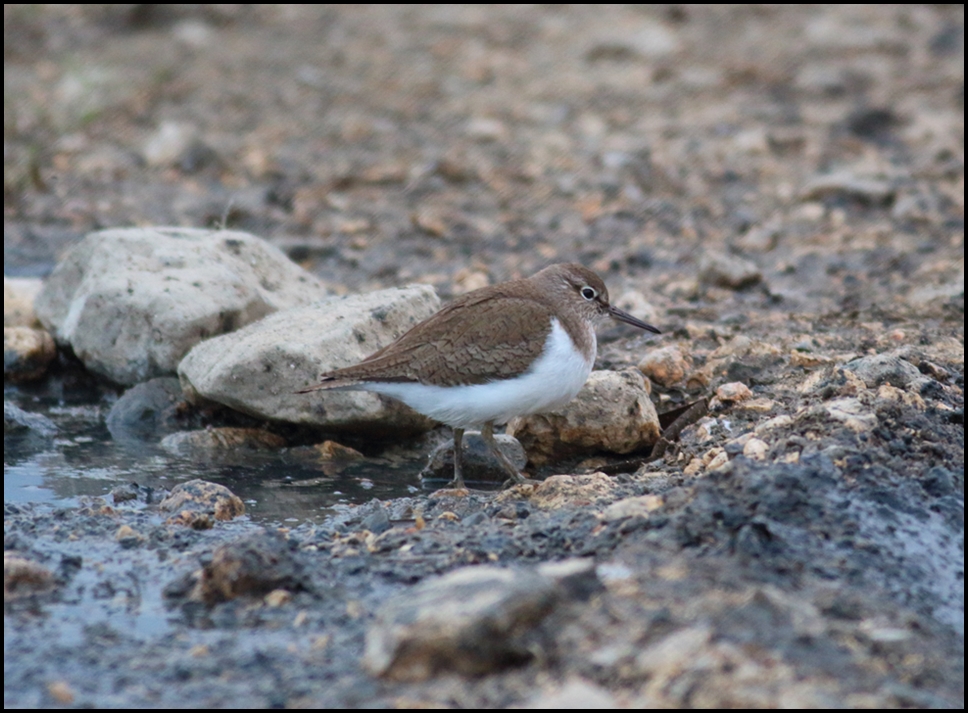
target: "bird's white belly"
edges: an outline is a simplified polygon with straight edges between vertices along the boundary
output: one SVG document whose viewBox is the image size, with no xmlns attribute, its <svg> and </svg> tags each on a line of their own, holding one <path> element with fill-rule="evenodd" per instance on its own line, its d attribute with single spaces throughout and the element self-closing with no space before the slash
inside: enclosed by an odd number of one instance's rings
<svg viewBox="0 0 968 713">
<path fill-rule="evenodd" d="M 574 398 L 590 374 L 595 358 L 595 338 L 591 325 L 587 327 L 591 333 L 593 352 L 589 360 L 576 348 L 567 332 L 556 319 L 552 319 L 552 327 L 541 355 L 524 374 L 518 377 L 480 384 L 449 387 L 411 383 L 361 383 L 360 388 L 397 398 L 415 410 L 452 427 L 467 428 L 490 422 L 504 423 L 516 416 L 551 411 L 564 405 Z"/>
</svg>

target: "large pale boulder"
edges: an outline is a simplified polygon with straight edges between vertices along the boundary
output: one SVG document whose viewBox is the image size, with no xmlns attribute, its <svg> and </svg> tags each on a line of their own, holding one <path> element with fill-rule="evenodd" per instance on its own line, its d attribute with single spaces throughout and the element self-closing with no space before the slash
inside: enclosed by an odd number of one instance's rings
<svg viewBox="0 0 968 713">
<path fill-rule="evenodd" d="M 328 295 L 322 282 L 290 261 L 281 251 L 256 236 L 241 232 L 175 228 L 110 229 L 90 234 L 70 250 L 46 282 L 35 303 L 37 316 L 59 344 L 69 345 L 87 368 L 122 384 L 135 384 L 159 375 L 173 374 L 180 360 L 199 341 L 234 330 L 278 310 L 309 303 Z"/>
<path fill-rule="evenodd" d="M 438 310 L 441 304 L 432 286 L 417 285 L 357 295 L 329 298 L 307 306 L 281 311 L 238 331 L 199 343 L 181 362 L 178 371 L 186 396 L 193 401 L 214 401 L 259 418 L 325 427 L 335 430 L 364 430 L 372 432 L 424 430 L 433 423 L 396 400 L 361 391 L 323 391 L 300 395 L 294 392 L 315 384 L 320 373 L 356 363 L 391 342 Z"/>
</svg>

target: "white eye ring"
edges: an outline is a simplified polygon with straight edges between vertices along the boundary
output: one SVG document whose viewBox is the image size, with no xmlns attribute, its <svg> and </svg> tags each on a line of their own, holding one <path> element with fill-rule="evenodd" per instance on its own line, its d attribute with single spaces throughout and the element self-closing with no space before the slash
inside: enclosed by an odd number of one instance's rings
<svg viewBox="0 0 968 713">
<path fill-rule="evenodd" d="M 595 289 L 588 286 L 581 287 L 580 293 L 582 297 L 589 301 L 593 300 L 599 295 Z"/>
</svg>

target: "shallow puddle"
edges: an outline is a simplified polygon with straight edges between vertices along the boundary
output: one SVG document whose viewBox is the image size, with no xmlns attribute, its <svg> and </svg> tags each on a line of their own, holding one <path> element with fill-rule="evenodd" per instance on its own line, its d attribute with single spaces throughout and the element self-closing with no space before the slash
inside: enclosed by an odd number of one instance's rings
<svg viewBox="0 0 968 713">
<path fill-rule="evenodd" d="M 418 450 L 346 463 L 325 462 L 310 446 L 267 451 L 230 452 L 206 458 L 175 455 L 153 442 L 141 440 L 116 441 L 104 423 L 117 394 L 107 386 L 89 385 L 75 389 L 56 379 L 44 388 L 5 387 L 4 400 L 29 413 L 47 417 L 57 430 L 52 433 L 6 425 L 4 441 L 4 490 L 6 503 L 47 502 L 76 507 L 83 496 L 109 497 L 113 488 L 129 482 L 157 490 L 169 490 L 179 483 L 198 478 L 226 485 L 244 501 L 250 518 L 266 524 L 319 521 L 336 505 L 363 503 L 375 498 L 391 499 L 442 486 L 439 481 L 423 485 L 418 475 L 428 459 Z"/>
</svg>

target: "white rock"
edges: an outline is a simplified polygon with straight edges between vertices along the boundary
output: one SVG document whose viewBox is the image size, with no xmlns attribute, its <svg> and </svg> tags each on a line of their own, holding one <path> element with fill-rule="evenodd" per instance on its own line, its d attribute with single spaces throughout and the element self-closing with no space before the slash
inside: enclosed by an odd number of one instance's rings
<svg viewBox="0 0 968 713">
<path fill-rule="evenodd" d="M 501 141 L 508 139 L 508 131 L 504 123 L 497 119 L 485 117 L 474 117 L 467 122 L 466 129 L 467 135 L 477 140 L 484 141 Z"/>
<path fill-rule="evenodd" d="M 655 324 L 661 322 L 659 311 L 648 299 L 644 294 L 636 290 L 627 290 L 611 303 L 623 310 L 635 315 L 649 323 Z"/>
<path fill-rule="evenodd" d="M 739 131 L 737 134 L 732 137 L 732 145 L 735 150 L 740 153 L 753 154 L 766 154 L 769 150 L 769 138 L 765 128 L 756 127 Z"/>
<path fill-rule="evenodd" d="M 769 452 L 769 445 L 763 440 L 754 437 L 748 440 L 744 446 L 743 451 L 743 455 L 753 460 L 764 460 Z"/>
<path fill-rule="evenodd" d="M 361 391 L 323 391 L 306 394 L 294 393 L 316 383 L 321 373 L 358 362 L 388 344 L 439 309 L 439 299 L 431 286 L 416 285 L 357 295 L 329 298 L 307 306 L 281 311 L 243 329 L 197 344 L 177 368 L 186 396 L 191 400 L 210 400 L 261 418 L 340 429 L 423 430 L 433 423 L 396 400 Z"/>
<path fill-rule="evenodd" d="M 679 50 L 681 43 L 677 32 L 672 28 L 658 21 L 645 20 L 635 23 L 628 39 L 634 48 L 645 57 L 658 57 L 671 54 Z M 613 26 L 609 28 L 612 33 L 616 32 L 620 29 Z"/>
<path fill-rule="evenodd" d="M 753 226 L 743 235 L 738 238 L 736 242 L 737 246 L 743 250 L 756 253 L 774 250 L 783 234 L 783 228 L 775 223 L 771 222 L 770 224 Z"/>
<path fill-rule="evenodd" d="M 319 300 L 328 293 L 322 282 L 290 261 L 282 252 L 258 237 L 242 232 L 173 228 L 112 229 L 90 234 L 67 253 L 46 282 L 35 303 L 38 317 L 59 344 L 70 345 L 86 367 L 121 384 L 135 384 L 156 376 L 172 374 L 182 358 L 197 342 L 238 328 L 278 310 Z"/>
<path fill-rule="evenodd" d="M 176 23 L 172 28 L 172 35 L 174 39 L 192 49 L 198 49 L 206 47 L 212 42 L 215 32 L 211 25 L 199 19 L 186 19 Z"/>
<path fill-rule="evenodd" d="M 661 496 L 652 494 L 630 497 L 614 502 L 605 509 L 600 517 L 607 522 L 634 517 L 647 517 L 652 512 L 662 507 L 664 501 Z"/>
<path fill-rule="evenodd" d="M 591 682 L 576 678 L 568 680 L 556 690 L 540 692 L 526 704 L 525 708 L 542 710 L 557 709 L 615 709 L 619 707 L 618 701 L 608 690 Z"/>
<path fill-rule="evenodd" d="M 783 414 L 770 419 L 757 425 L 754 431 L 756 435 L 761 435 L 773 429 L 785 427 L 793 423 L 793 419 L 788 415 Z"/>
<path fill-rule="evenodd" d="M 877 424 L 877 417 L 865 407 L 859 399 L 850 397 L 832 400 L 825 405 L 827 414 L 834 419 L 843 423 L 849 428 L 857 432 L 864 432 L 872 430 Z"/>
<path fill-rule="evenodd" d="M 758 283 L 762 280 L 762 274 L 756 264 L 749 260 L 735 255 L 713 252 L 703 252 L 699 260 L 699 279 L 705 284 L 733 289 L 742 289 Z"/>
<path fill-rule="evenodd" d="M 719 470 L 729 462 L 729 457 L 725 450 L 718 450 L 715 456 L 710 459 L 706 466 L 707 470 L 711 472 Z"/>
<path fill-rule="evenodd" d="M 816 176 L 805 185 L 802 192 L 802 197 L 806 200 L 820 200 L 832 196 L 848 197 L 874 204 L 883 204 L 889 202 L 895 192 L 891 182 L 882 179 L 862 177 L 846 171 Z"/>
<path fill-rule="evenodd" d="M 152 166 L 164 166 L 174 163 L 177 159 L 190 145 L 195 138 L 197 131 L 194 127 L 188 124 L 170 121 L 166 121 L 161 124 L 145 143 L 142 153 L 147 163 Z"/>
</svg>

